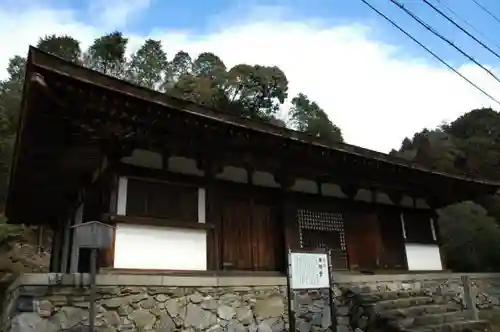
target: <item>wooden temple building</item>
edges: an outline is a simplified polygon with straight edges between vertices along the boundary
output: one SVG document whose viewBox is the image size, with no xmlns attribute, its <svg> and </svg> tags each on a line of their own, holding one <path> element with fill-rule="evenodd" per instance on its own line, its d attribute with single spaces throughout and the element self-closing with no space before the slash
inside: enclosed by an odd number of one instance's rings
<svg viewBox="0 0 500 332">
<path fill-rule="evenodd" d="M 453 203 L 495 193 L 500 184 L 439 173 L 400 159 L 347 144 L 326 145 L 320 140 L 291 130 L 217 111 L 167 96 L 84 68 L 30 47 L 27 65 L 21 112 L 6 208 L 10 222 L 49 226 L 55 231 L 51 263 L 52 272 L 84 272 L 88 270 L 88 252 L 74 242 L 72 226 L 92 219 L 114 224 L 114 244 L 110 251 L 100 253 L 100 268 L 128 270 L 285 272 L 288 248 L 326 248 L 332 251 L 333 268 L 339 270 L 383 272 L 444 270 L 438 225 L 435 221 L 434 209 Z"/>
</svg>

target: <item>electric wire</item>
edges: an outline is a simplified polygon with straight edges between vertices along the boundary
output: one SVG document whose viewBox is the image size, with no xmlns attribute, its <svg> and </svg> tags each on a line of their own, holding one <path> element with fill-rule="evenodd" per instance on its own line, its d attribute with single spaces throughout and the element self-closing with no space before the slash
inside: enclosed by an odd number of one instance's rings
<svg viewBox="0 0 500 332">
<path fill-rule="evenodd" d="M 444 41 L 470 60 L 481 68 L 491 76 L 498 82 L 500 83 L 500 79 L 492 72 L 481 64 L 474 58 L 461 49 L 448 39 L 439 33 L 433 28 L 425 22 L 399 2 L 395 0 L 390 0 L 391 2 L 406 13 L 416 21 L 442 40 Z"/>
<path fill-rule="evenodd" d="M 430 54 L 441 63 L 475 88 L 490 99 L 499 105 L 500 105 L 500 101 L 499 101 L 488 93 L 483 89 L 466 77 L 453 67 L 431 50 L 400 26 L 394 21 L 388 17 L 379 10 L 372 5 L 366 0 L 359 0 L 361 1 L 379 15 L 387 21 L 393 26 L 413 41 Z"/>
<path fill-rule="evenodd" d="M 449 22 L 466 34 L 468 36 L 478 43 L 484 48 L 494 55 L 499 59 L 500 59 L 500 55 L 494 51 L 489 47 L 469 32 L 440 10 L 427 0 L 421 0 Z"/>
<path fill-rule="evenodd" d="M 437 2 L 453 15 L 461 21 L 466 25 L 468 26 L 492 45 L 493 45 L 498 49 L 500 50 L 500 46 L 495 42 L 488 37 L 487 35 L 477 28 L 474 25 L 464 18 L 454 10 L 451 7 L 441 0 L 436 0 Z"/>
<path fill-rule="evenodd" d="M 499 23 L 500 23 L 500 18 L 499 18 L 484 6 L 476 0 L 472 0 L 474 3 L 484 11 L 487 13 Z"/>
</svg>

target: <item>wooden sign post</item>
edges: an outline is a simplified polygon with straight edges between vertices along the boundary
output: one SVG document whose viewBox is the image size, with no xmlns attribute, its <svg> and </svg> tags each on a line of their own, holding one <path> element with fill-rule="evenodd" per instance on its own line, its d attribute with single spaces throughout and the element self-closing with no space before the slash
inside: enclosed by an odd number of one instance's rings
<svg viewBox="0 0 500 332">
<path fill-rule="evenodd" d="M 110 248 L 112 244 L 113 232 L 114 227 L 110 225 L 97 221 L 91 221 L 79 224 L 73 226 L 75 233 L 75 238 L 80 248 L 88 248 L 91 250 L 90 261 L 90 286 L 89 303 L 90 301 L 89 310 L 89 331 L 94 332 L 95 320 L 96 283 L 97 253 L 99 249 L 106 249 Z"/>
<path fill-rule="evenodd" d="M 295 310 L 294 290 L 323 289 L 328 289 L 329 299 L 329 303 L 331 310 L 331 324 L 333 329 L 335 319 L 333 305 L 334 305 L 332 297 L 329 254 L 323 251 L 289 250 L 288 257 L 289 266 L 288 267 L 288 276 L 289 280 L 291 312 L 294 316 Z M 294 321 L 296 317 L 291 317 L 290 322 Z"/>
</svg>

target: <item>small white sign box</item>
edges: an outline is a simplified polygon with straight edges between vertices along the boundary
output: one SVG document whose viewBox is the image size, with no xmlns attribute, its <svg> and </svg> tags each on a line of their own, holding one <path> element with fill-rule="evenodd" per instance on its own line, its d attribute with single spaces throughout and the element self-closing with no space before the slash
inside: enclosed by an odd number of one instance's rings
<svg viewBox="0 0 500 332">
<path fill-rule="evenodd" d="M 315 253 L 293 252 L 289 252 L 290 272 L 290 284 L 292 289 L 313 289 L 330 288 L 330 280 L 328 264 L 328 257 L 326 253 Z"/>
</svg>

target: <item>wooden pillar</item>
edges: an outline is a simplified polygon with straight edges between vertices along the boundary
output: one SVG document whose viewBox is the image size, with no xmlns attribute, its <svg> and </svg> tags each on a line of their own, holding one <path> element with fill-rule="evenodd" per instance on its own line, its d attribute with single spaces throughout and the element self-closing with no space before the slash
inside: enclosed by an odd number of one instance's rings
<svg viewBox="0 0 500 332">
<path fill-rule="evenodd" d="M 206 212 L 206 222 L 211 224 L 215 227 L 207 231 L 207 270 L 219 270 L 222 268 L 221 247 L 221 240 L 220 242 L 222 220 L 221 213 L 221 206 L 220 201 L 222 197 L 216 182 L 216 175 L 222 172 L 222 166 L 212 159 L 206 159 L 200 158 L 197 162 L 197 167 L 205 172 Z"/>
<path fill-rule="evenodd" d="M 69 266 L 70 258 L 72 243 L 71 228 L 73 220 L 73 216 L 71 214 L 64 222 L 62 239 L 61 260 L 60 264 L 61 268 L 60 267 L 62 273 L 69 273 Z"/>
<path fill-rule="evenodd" d="M 442 236 L 440 231 L 440 227 L 438 218 L 439 216 L 435 210 L 432 210 L 431 216 L 436 236 L 436 241 L 439 248 L 440 255 L 442 267 L 443 270 L 447 270 L 446 260 L 446 256 L 443 249 L 443 243 Z"/>
<path fill-rule="evenodd" d="M 356 269 L 358 265 L 357 258 L 353 257 L 353 252 L 357 249 L 355 248 L 356 242 L 356 229 L 355 222 L 353 223 L 355 217 L 353 211 L 343 212 L 344 229 L 345 233 L 346 247 L 346 251 L 347 267 L 350 271 Z M 341 191 L 346 195 L 349 202 L 347 206 L 351 206 L 352 203 L 357 194 L 359 189 L 357 187 L 350 185 L 341 185 Z"/>
<path fill-rule="evenodd" d="M 62 225 L 56 221 L 53 227 L 53 233 L 52 246 L 50 262 L 50 272 L 54 272 L 58 273 L 61 272 L 62 245 L 62 241 L 63 233 Z"/>
<path fill-rule="evenodd" d="M 300 241 L 299 228 L 296 220 L 297 206 L 293 194 L 289 189 L 295 184 L 295 177 L 285 173 L 281 172 L 275 176 L 275 181 L 281 186 L 281 208 L 283 223 L 284 241 L 287 254 L 289 249 L 296 249 L 300 248 Z"/>
<path fill-rule="evenodd" d="M 430 216 L 433 220 L 434 224 L 434 228 L 436 235 L 436 241 L 439 248 L 440 255 L 441 259 L 442 269 L 447 271 L 446 260 L 446 256 L 443 250 L 443 246 L 442 234 L 441 236 L 439 221 L 438 223 L 439 216 L 436 210 L 445 204 L 440 198 L 433 195 L 429 195 L 427 201 L 427 203 L 431 209 L 431 216 Z"/>
<path fill-rule="evenodd" d="M 408 271 L 408 261 L 406 253 L 406 246 L 405 248 L 406 240 L 406 233 L 404 221 L 404 215 L 401 209 L 401 204 L 403 200 L 404 193 L 401 191 L 394 190 L 386 192 L 391 200 L 396 207 L 399 214 L 399 222 L 401 229 L 401 237 L 403 241 L 402 252 L 403 250 L 402 256 L 404 259 L 403 263 L 404 265 L 404 269 Z"/>
</svg>

